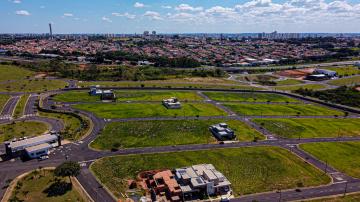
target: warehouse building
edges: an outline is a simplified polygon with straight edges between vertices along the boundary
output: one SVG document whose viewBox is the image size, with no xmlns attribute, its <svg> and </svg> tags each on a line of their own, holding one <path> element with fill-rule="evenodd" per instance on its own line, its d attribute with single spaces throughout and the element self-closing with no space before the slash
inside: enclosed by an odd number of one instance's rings
<svg viewBox="0 0 360 202">
<path fill-rule="evenodd" d="M 50 149 L 61 145 L 61 139 L 60 135 L 54 132 L 51 133 L 42 135 L 30 138 L 22 138 L 18 140 L 10 141 L 8 141 L 4 143 L 6 152 L 6 155 L 11 158 L 12 157 L 20 157 L 37 158 L 48 155 Z"/>
</svg>

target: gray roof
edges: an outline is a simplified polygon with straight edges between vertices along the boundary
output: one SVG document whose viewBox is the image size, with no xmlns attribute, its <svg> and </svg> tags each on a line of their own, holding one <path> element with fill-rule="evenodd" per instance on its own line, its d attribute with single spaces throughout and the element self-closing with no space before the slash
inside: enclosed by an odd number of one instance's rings
<svg viewBox="0 0 360 202">
<path fill-rule="evenodd" d="M 14 152 L 14 150 L 16 151 L 24 149 L 27 147 L 29 147 L 41 144 L 50 142 L 55 141 L 59 138 L 58 137 L 57 135 L 48 134 L 44 134 L 46 135 L 37 136 L 35 137 L 22 140 L 13 142 L 10 142 L 9 146 Z"/>
<path fill-rule="evenodd" d="M 26 150 L 26 152 L 30 153 L 39 151 L 45 149 L 49 149 L 53 147 L 51 145 L 47 143 L 43 143 L 43 144 L 36 145 L 34 146 L 28 147 L 24 150 Z"/>
</svg>

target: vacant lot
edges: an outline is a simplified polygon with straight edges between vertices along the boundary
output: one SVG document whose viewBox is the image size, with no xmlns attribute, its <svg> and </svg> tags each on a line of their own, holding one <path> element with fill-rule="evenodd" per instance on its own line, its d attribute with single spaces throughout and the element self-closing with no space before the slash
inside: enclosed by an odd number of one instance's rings
<svg viewBox="0 0 360 202">
<path fill-rule="evenodd" d="M 0 114 L 4 106 L 10 97 L 9 95 L 0 94 Z"/>
<path fill-rule="evenodd" d="M 177 97 L 181 101 L 195 101 L 202 100 L 202 98 L 194 92 L 178 91 L 146 91 L 140 90 L 142 91 L 116 91 L 117 100 L 120 101 L 162 101 L 163 99 L 167 99 L 173 97 Z M 91 96 L 85 91 L 72 91 L 61 94 L 57 95 L 54 98 L 55 101 L 66 102 L 93 102 L 100 101 L 100 96 Z"/>
<path fill-rule="evenodd" d="M 10 201 L 16 201 L 39 202 L 37 201 L 46 202 L 57 202 L 72 201 L 83 202 L 85 201 L 79 193 L 72 187 L 71 183 L 68 178 L 61 178 L 55 177 L 52 170 L 36 170 L 27 175 L 18 182 L 11 196 Z M 59 191 L 59 186 L 63 187 L 63 190 Z"/>
<path fill-rule="evenodd" d="M 303 81 L 294 79 L 285 79 L 287 80 L 274 81 L 277 83 L 275 84 L 280 86 L 284 85 L 293 85 L 305 83 Z"/>
<path fill-rule="evenodd" d="M 217 83 L 215 82 L 211 83 L 193 82 L 195 83 L 170 82 L 166 82 L 166 80 L 164 81 L 153 81 L 133 82 L 129 81 L 123 82 L 124 81 L 117 82 L 113 81 L 113 82 L 106 81 L 102 82 L 82 82 L 78 84 L 79 86 L 86 87 L 96 85 L 100 85 L 104 87 L 151 87 L 170 88 L 168 89 L 175 88 L 190 88 L 209 89 L 213 88 L 230 89 L 235 89 L 254 90 L 258 90 L 262 88 L 259 88 L 246 85 L 227 84 Z"/>
<path fill-rule="evenodd" d="M 225 103 L 224 106 L 228 107 L 235 112 L 240 115 L 304 115 L 343 115 L 344 113 L 342 112 L 323 107 L 309 104 L 250 104 L 230 103 Z"/>
<path fill-rule="evenodd" d="M 92 164 L 91 169 L 104 185 L 106 185 L 117 197 L 126 190 L 128 179 L 135 179 L 136 175 L 141 171 L 167 168 L 171 169 L 205 163 L 211 163 L 230 180 L 233 191 L 236 196 L 253 193 L 306 186 L 313 186 L 327 183 L 331 180 L 320 171 L 296 157 L 286 150 L 276 147 L 251 147 L 247 148 L 225 149 L 219 149 L 200 151 L 191 151 L 171 153 L 164 153 L 140 155 L 134 155 L 110 157 L 101 159 Z"/>
<path fill-rule="evenodd" d="M 360 119 L 254 119 L 254 121 L 273 133 L 285 138 L 307 138 L 330 137 L 341 137 L 360 136 Z"/>
<path fill-rule="evenodd" d="M 276 94 L 264 93 L 241 93 L 221 92 L 203 92 L 203 94 L 204 94 L 210 98 L 210 99 L 218 101 L 224 101 L 224 102 L 228 101 L 232 101 L 253 102 L 265 102 L 269 101 L 274 102 L 298 102 L 298 100 L 289 97 Z"/>
<path fill-rule="evenodd" d="M 301 88 L 306 89 L 318 90 L 326 88 L 326 86 L 321 84 L 306 84 L 302 85 L 296 85 L 280 86 L 274 87 L 275 90 L 288 91 L 292 91 L 297 90 Z"/>
<path fill-rule="evenodd" d="M 113 104 L 81 104 L 73 106 L 78 109 L 89 111 L 94 113 L 98 116 L 104 118 L 125 118 L 148 117 L 163 117 L 188 116 L 217 116 L 226 115 L 226 113 L 213 105 L 209 104 L 201 103 L 183 103 L 181 109 L 168 109 L 164 107 L 161 103 L 129 103 L 117 103 Z"/>
<path fill-rule="evenodd" d="M 0 87 L 0 91 L 15 92 L 36 92 L 54 90 L 60 89 L 65 87 L 67 84 L 66 82 L 59 80 L 49 80 L 39 79 L 35 79 L 33 80 L 25 80 L 10 82 L 5 84 L 1 84 Z"/>
<path fill-rule="evenodd" d="M 11 65 L 0 65 L 0 71 L 1 73 L 0 82 L 12 80 L 18 80 L 25 79 L 28 77 L 34 76 L 35 73 L 31 71 L 15 66 Z"/>
<path fill-rule="evenodd" d="M 343 143 L 317 143 L 301 144 L 301 148 L 313 155 L 319 159 L 327 163 L 341 172 L 343 172 L 353 177 L 358 178 L 360 177 L 360 149 L 359 151 L 360 143 L 358 142 L 347 142 Z"/>
<path fill-rule="evenodd" d="M 8 124 L 0 125 L 0 143 L 10 140 L 14 138 L 18 138 L 26 136 L 28 137 L 40 135 L 44 133 L 48 130 L 48 125 L 44 123 L 31 121 L 27 122 L 15 122 L 11 124 Z"/>
<path fill-rule="evenodd" d="M 360 76 L 352 76 L 354 77 L 345 78 L 334 80 L 332 80 L 328 82 L 329 84 L 338 86 L 351 85 L 351 86 L 356 85 L 360 83 Z"/>
<path fill-rule="evenodd" d="M 360 74 L 360 69 L 358 67 L 352 66 L 346 66 L 342 67 L 327 67 L 323 69 L 333 70 L 331 71 L 336 71 L 337 73 L 337 75 L 342 76 L 348 76 L 358 74 Z"/>
<path fill-rule="evenodd" d="M 211 119 L 209 120 L 200 120 L 158 121 L 144 121 L 116 122 L 107 124 L 103 131 L 91 145 L 94 149 L 103 149 L 108 150 L 112 149 L 136 147 L 145 147 L 170 145 L 193 144 L 203 144 L 216 142 L 215 138 L 212 135 L 208 128 L 213 124 L 221 123 L 224 122 L 228 124 L 230 128 L 234 130 L 237 137 L 240 141 L 252 141 L 256 137 L 261 140 L 265 138 L 262 135 L 242 122 L 237 120 L 227 120 Z"/>
</svg>

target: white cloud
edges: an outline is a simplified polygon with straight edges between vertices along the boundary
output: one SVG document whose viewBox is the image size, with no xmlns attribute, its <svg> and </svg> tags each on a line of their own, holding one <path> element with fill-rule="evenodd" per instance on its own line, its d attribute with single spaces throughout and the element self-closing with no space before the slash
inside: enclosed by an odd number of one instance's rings
<svg viewBox="0 0 360 202">
<path fill-rule="evenodd" d="M 63 17 L 72 17 L 75 16 L 71 13 L 65 13 L 64 12 Z"/>
<path fill-rule="evenodd" d="M 103 19 L 101 20 L 109 23 L 112 23 L 112 20 L 109 18 L 104 16 L 100 19 Z"/>
<path fill-rule="evenodd" d="M 117 13 L 116 12 L 112 13 L 113 16 L 120 17 L 125 17 L 129 19 L 135 19 L 136 17 L 136 15 L 128 13 L 129 12 L 123 13 Z"/>
<path fill-rule="evenodd" d="M 173 6 L 164 5 L 160 7 L 166 9 L 171 9 L 172 7 Z"/>
<path fill-rule="evenodd" d="M 203 9 L 203 7 L 193 7 L 187 4 L 181 4 L 177 6 L 176 5 L 175 10 L 182 11 L 202 11 Z"/>
<path fill-rule="evenodd" d="M 17 15 L 26 16 L 30 16 L 31 15 L 28 11 L 24 10 L 19 10 L 14 13 Z"/>
<path fill-rule="evenodd" d="M 163 19 L 159 13 L 157 12 L 151 11 L 147 11 L 144 13 L 144 17 L 145 16 L 152 20 L 161 20 Z"/>
<path fill-rule="evenodd" d="M 135 8 L 141 8 L 145 7 L 145 4 L 138 2 L 137 1 L 134 5 Z"/>
<path fill-rule="evenodd" d="M 13 3 L 18 4 L 22 3 L 21 2 L 21 0 L 13 0 Z"/>
<path fill-rule="evenodd" d="M 42 5 L 42 6 L 39 7 L 42 9 L 46 8 L 46 7 Z"/>
</svg>

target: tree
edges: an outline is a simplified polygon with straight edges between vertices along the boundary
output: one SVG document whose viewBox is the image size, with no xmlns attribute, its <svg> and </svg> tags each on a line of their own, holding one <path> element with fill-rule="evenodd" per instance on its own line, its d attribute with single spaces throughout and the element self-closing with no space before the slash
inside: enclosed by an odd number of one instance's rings
<svg viewBox="0 0 360 202">
<path fill-rule="evenodd" d="M 54 175 L 60 177 L 69 177 L 71 183 L 71 177 L 75 177 L 75 176 L 79 175 L 80 171 L 80 165 L 76 162 L 71 161 L 67 161 L 55 168 Z"/>
</svg>

